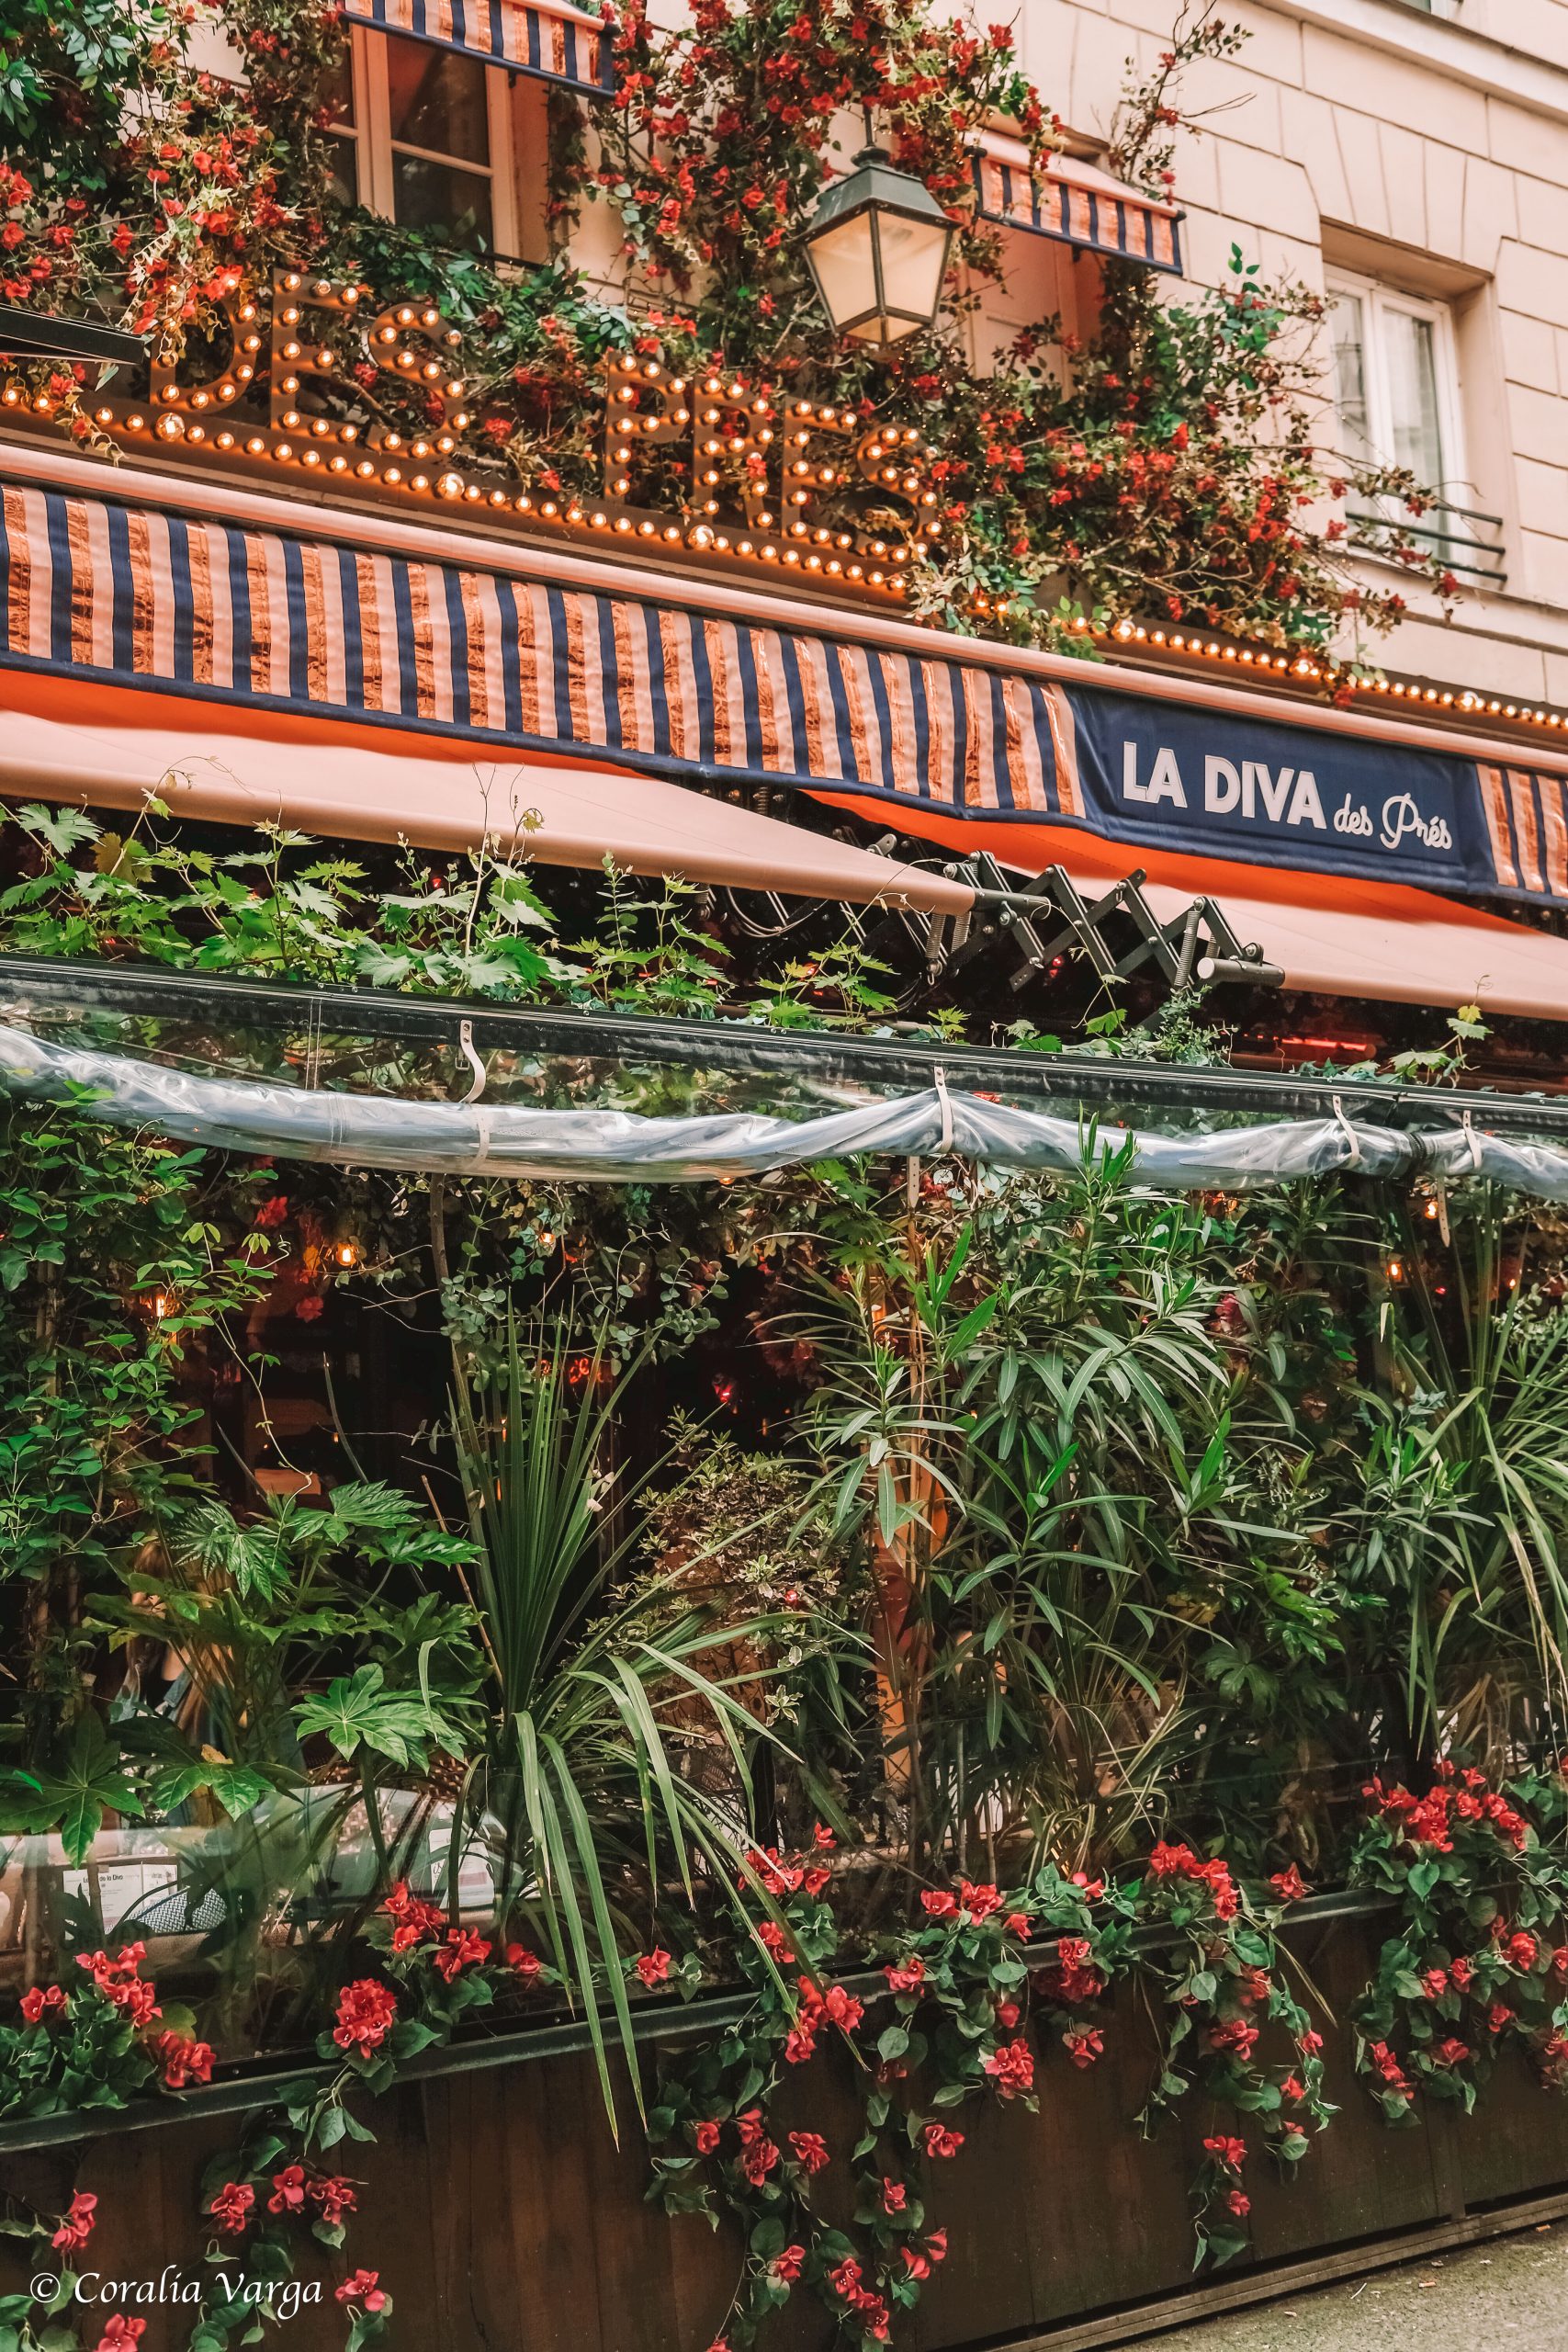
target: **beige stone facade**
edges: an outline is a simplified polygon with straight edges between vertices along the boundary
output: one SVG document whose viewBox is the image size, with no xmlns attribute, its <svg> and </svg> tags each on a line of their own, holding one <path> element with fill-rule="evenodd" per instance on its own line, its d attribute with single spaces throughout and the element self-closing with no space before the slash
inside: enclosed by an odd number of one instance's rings
<svg viewBox="0 0 1568 2352">
<path fill-rule="evenodd" d="M 1414 616 L 1382 654 L 1392 670 L 1526 702 L 1568 706 L 1568 0 L 1435 0 L 1436 14 L 1407 0 L 1234 0 L 1223 12 L 1251 34 L 1238 62 L 1194 70 L 1183 103 L 1212 113 L 1205 136 L 1183 139 L 1178 159 L 1190 277 L 1213 283 L 1224 274 L 1233 244 L 1269 272 L 1293 271 L 1315 286 L 1363 284 L 1436 321 L 1450 411 L 1444 437 L 1446 496 L 1496 521 L 1455 526 L 1484 546 L 1483 569 L 1504 571 L 1504 584 L 1466 586 L 1452 626 Z M 1107 130 L 1130 56 L 1149 63 L 1168 40 L 1179 0 L 1023 0 L 1017 24 L 1024 65 L 1074 131 L 1092 139 Z"/>
</svg>

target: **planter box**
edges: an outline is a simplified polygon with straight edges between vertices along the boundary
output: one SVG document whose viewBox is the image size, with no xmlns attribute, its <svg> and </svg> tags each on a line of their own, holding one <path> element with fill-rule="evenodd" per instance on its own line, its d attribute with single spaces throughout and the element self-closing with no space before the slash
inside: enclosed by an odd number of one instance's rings
<svg viewBox="0 0 1568 2352">
<path fill-rule="evenodd" d="M 395 2339 L 410 2352 L 704 2352 L 723 2323 L 739 2260 L 733 2235 L 648 2204 L 641 2132 L 625 2089 L 620 2146 L 608 2132 L 589 2054 L 531 2055 L 516 2042 L 502 2060 L 405 2084 L 376 2108 L 377 2145 L 339 2150 L 344 2167 L 367 2182 L 349 2239 L 350 2265 L 377 2268 L 396 2300 Z M 928 2212 L 950 2232 L 950 2257 L 895 2340 L 922 2352 L 1031 2341 L 1089 2318 L 1189 2290 L 1194 2282 L 1188 2190 L 1205 2131 L 1238 2129 L 1230 2114 L 1194 2101 L 1145 2143 L 1132 2124 L 1150 2082 L 1156 2043 L 1145 1989 L 1135 1979 L 1122 1989 L 1099 2066 L 1079 2075 L 1058 2050 L 1043 2052 L 1038 2115 L 977 2101 L 956 2119 L 968 2140 L 957 2160 L 932 2167 Z M 1390 2129 L 1350 2069 L 1348 2032 L 1327 2028 L 1330 2093 L 1342 2109 L 1288 2183 L 1261 2157 L 1249 2171 L 1257 2252 L 1219 2278 L 1455 2222 L 1470 2212 L 1568 2186 L 1568 2101 L 1543 2094 L 1520 2054 L 1500 2066 L 1472 2118 L 1430 2104 L 1415 2128 Z M 99 2193 L 101 2220 L 83 2263 L 106 2278 L 155 2278 L 166 2263 L 197 2275 L 205 2240 L 194 2210 L 201 2165 L 235 2138 L 235 2119 L 210 2115 L 0 2159 L 0 2185 L 52 2208 L 78 2186 Z M 1377 1954 L 1379 1922 L 1345 1919 L 1296 1926 L 1290 1952 L 1332 2018 L 1343 2021 Z M 848 2188 L 856 2102 L 840 2053 L 826 2054 L 786 2083 L 778 2124 L 825 2132 L 837 2162 L 818 2186 Z M 801 2290 L 772 2326 L 777 2352 L 821 2352 L 834 2334 L 814 2294 Z M 344 2326 L 330 2292 L 342 2260 L 322 2271 L 326 2301 L 288 2324 L 286 2352 L 338 2352 Z M 143 2352 L 184 2346 L 189 2311 L 130 2304 L 150 2315 Z"/>
</svg>

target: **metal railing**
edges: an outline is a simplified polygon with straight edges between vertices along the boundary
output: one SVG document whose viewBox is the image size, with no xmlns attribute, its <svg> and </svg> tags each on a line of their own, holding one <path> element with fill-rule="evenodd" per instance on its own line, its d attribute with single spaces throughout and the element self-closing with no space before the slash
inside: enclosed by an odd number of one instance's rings
<svg viewBox="0 0 1568 2352">
<path fill-rule="evenodd" d="M 1397 535 L 1427 550 L 1460 579 L 1501 589 L 1507 578 L 1502 518 L 1435 499 L 1416 516 L 1390 503 L 1347 509 L 1353 543 L 1373 553 L 1386 552 L 1390 535 Z"/>
</svg>

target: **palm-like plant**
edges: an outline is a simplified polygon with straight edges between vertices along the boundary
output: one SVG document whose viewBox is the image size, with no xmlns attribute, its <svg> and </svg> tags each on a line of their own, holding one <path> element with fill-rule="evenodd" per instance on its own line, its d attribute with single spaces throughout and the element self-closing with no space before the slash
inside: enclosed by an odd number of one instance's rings
<svg viewBox="0 0 1568 2352">
<path fill-rule="evenodd" d="M 671 1867 L 693 1899 L 694 1861 L 727 1886 L 746 1847 L 750 1807 L 749 1751 L 761 1734 L 732 1678 L 716 1679 L 702 1669 L 716 1636 L 707 1611 L 681 1605 L 682 1571 L 618 1608 L 606 1592 L 639 1535 L 635 1505 L 646 1479 L 621 1492 L 604 1466 L 619 1405 L 637 1364 L 612 1377 L 602 1343 L 591 1355 L 572 1354 L 563 1329 L 525 1348 L 513 1323 L 498 1378 L 485 1398 L 463 1392 L 455 1403 L 458 1457 L 476 1554 L 471 1586 L 490 1674 L 490 1727 L 482 1759 L 469 1771 L 466 1804 L 483 1798 L 498 1830 L 501 1917 L 516 1905 L 541 1918 L 557 1970 L 587 2015 L 607 2100 L 610 2094 L 599 1994 L 606 1986 L 626 2047 L 632 2039 L 622 1963 L 621 1890 L 637 1880 L 650 1903 Z M 719 1797 L 682 1770 L 696 1752 L 727 1762 L 727 1789 Z M 648 1632 L 650 1600 L 668 1601 L 668 1619 L 655 1639 Z M 724 1631 L 726 1641 L 767 1634 L 770 1620 Z"/>
</svg>

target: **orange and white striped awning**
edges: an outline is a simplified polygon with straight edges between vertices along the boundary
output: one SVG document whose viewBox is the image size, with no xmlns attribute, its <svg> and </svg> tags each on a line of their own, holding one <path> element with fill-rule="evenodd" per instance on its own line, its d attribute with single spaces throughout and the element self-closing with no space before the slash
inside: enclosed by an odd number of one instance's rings
<svg viewBox="0 0 1568 2352">
<path fill-rule="evenodd" d="M 1119 180 L 1091 163 L 1056 153 L 1036 164 L 1023 141 L 989 130 L 981 132 L 973 159 L 973 177 L 982 219 L 1173 274 L 1181 274 L 1180 209 Z"/>
<path fill-rule="evenodd" d="M 492 64 L 564 85 L 589 96 L 604 96 L 615 85 L 611 28 L 599 17 L 563 0 L 340 0 L 344 17 L 384 31 L 460 50 Z"/>
</svg>

